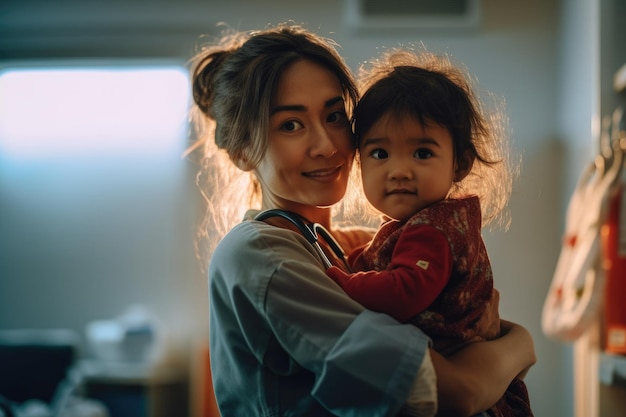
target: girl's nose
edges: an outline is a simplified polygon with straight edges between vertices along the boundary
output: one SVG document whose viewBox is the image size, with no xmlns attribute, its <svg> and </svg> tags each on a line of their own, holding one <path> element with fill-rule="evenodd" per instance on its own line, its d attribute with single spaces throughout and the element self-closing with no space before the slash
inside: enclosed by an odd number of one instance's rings
<svg viewBox="0 0 626 417">
<path fill-rule="evenodd" d="M 388 175 L 388 179 L 392 181 L 405 181 L 410 180 L 414 178 L 413 172 L 407 165 L 400 162 L 396 162 L 390 161 L 390 169 Z"/>
</svg>

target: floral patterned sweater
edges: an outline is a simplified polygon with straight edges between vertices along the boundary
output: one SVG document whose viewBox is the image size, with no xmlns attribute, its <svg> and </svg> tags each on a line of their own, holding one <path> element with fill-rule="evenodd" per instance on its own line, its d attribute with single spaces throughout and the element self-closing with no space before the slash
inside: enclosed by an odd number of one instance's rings
<svg viewBox="0 0 626 417">
<path fill-rule="evenodd" d="M 492 268 L 482 236 L 481 211 L 478 197 L 471 196 L 464 198 L 443 200 L 420 211 L 404 222 L 389 219 L 379 229 L 371 242 L 354 250 L 347 258 L 354 273 L 347 273 L 336 267 L 329 268 L 327 272 L 350 296 L 369 309 L 386 313 L 400 321 L 413 323 L 432 338 L 434 349 L 445 355 L 450 355 L 468 343 L 481 340 L 489 340 L 499 336 L 499 322 L 486 325 L 479 321 L 491 301 L 494 286 Z M 494 416 L 532 416 L 525 384 L 516 378 L 502 399 L 488 413 Z"/>
</svg>

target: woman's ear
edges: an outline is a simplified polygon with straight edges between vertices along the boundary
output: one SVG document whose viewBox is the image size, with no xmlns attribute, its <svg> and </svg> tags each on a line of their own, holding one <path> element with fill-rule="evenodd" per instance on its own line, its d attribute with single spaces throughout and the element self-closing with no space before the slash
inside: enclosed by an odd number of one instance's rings
<svg viewBox="0 0 626 417">
<path fill-rule="evenodd" d="M 459 182 L 463 180 L 471 171 L 472 167 L 473 167 L 474 159 L 469 151 L 466 151 L 463 157 L 459 158 L 456 163 L 455 170 L 455 176 L 454 181 Z"/>
</svg>

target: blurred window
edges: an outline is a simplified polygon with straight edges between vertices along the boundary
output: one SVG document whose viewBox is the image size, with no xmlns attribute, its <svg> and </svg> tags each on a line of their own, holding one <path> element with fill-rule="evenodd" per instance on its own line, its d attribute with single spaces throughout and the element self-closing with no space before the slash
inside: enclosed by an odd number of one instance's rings
<svg viewBox="0 0 626 417">
<path fill-rule="evenodd" d="M 8 67 L 0 68 L 0 155 L 8 159 L 41 158 L 81 154 L 106 153 L 125 154 L 139 151 L 145 154 L 178 151 L 182 153 L 187 133 L 187 122 L 186 117 L 189 95 L 188 76 L 183 66 L 153 66 L 108 65 L 102 66 Z"/>
</svg>

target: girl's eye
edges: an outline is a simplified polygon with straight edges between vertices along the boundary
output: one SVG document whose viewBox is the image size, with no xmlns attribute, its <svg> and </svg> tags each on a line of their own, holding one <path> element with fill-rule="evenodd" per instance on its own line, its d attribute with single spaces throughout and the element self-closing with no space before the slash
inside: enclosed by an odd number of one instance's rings
<svg viewBox="0 0 626 417">
<path fill-rule="evenodd" d="M 419 159 L 428 159 L 432 157 L 433 155 L 433 153 L 428 149 L 419 149 L 415 152 L 414 156 Z"/>
<path fill-rule="evenodd" d="M 280 128 L 284 131 L 290 132 L 294 132 L 303 128 L 303 125 L 299 122 L 294 120 L 290 120 L 282 124 Z"/>
<path fill-rule="evenodd" d="M 375 159 L 382 160 L 380 159 L 385 159 L 388 157 L 388 153 L 384 149 L 378 148 L 376 149 L 375 149 L 370 152 L 370 156 Z"/>
<path fill-rule="evenodd" d="M 347 124 L 347 116 L 345 112 L 346 111 L 337 111 L 332 113 L 328 116 L 328 117 L 327 121 L 331 123 L 341 123 L 346 122 Z"/>
</svg>

